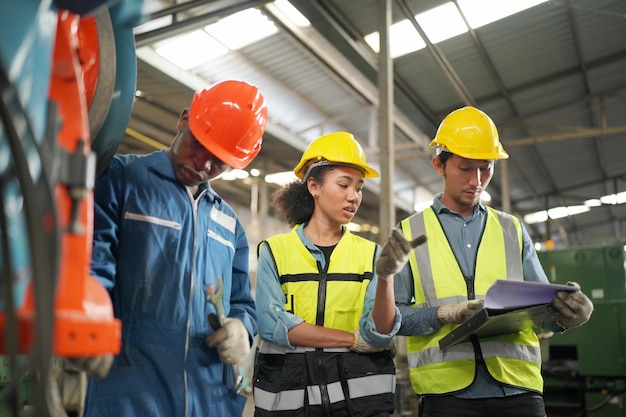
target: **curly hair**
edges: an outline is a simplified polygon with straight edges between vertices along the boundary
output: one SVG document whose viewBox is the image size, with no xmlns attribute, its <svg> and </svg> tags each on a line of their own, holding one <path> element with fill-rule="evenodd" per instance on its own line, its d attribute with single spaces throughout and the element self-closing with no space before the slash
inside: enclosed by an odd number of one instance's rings
<svg viewBox="0 0 626 417">
<path fill-rule="evenodd" d="M 285 221 L 292 227 L 298 224 L 302 224 L 310 219 L 314 211 L 315 203 L 313 196 L 309 192 L 306 182 L 308 178 L 313 178 L 319 185 L 323 184 L 326 173 L 335 168 L 332 166 L 322 166 L 311 169 L 306 179 L 294 181 L 273 193 L 271 201 L 271 205 L 276 209 L 279 217 Z"/>
</svg>

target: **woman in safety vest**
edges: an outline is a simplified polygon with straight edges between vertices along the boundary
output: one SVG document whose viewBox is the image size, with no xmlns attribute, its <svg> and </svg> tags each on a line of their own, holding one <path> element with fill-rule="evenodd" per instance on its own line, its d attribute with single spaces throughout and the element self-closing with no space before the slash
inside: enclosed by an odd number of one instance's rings
<svg viewBox="0 0 626 417">
<path fill-rule="evenodd" d="M 378 177 L 378 172 L 367 164 L 363 149 L 350 133 L 336 132 L 318 138 L 307 147 L 294 171 L 299 180 L 288 185 L 274 194 L 273 205 L 294 229 L 289 233 L 276 235 L 260 243 L 256 288 L 260 343 L 255 364 L 254 381 L 255 416 L 308 416 L 366 416 L 377 417 L 388 416 L 394 409 L 395 374 L 393 337 L 399 328 L 400 316 L 394 304 L 392 275 L 404 265 L 412 246 L 424 240 L 408 243 L 397 229 L 381 252 L 378 244 L 352 234 L 345 226 L 354 217 L 361 203 L 364 178 Z"/>
<path fill-rule="evenodd" d="M 398 334 L 407 336 L 408 365 L 412 387 L 421 399 L 421 417 L 471 417 L 488 416 L 511 417 L 545 417 L 545 408 L 542 396 L 541 356 L 538 339 L 532 328 L 528 327 L 518 332 L 481 338 L 475 336 L 446 349 L 440 349 L 439 340 L 481 308 L 486 291 L 495 280 L 500 279 L 548 283 L 528 233 L 518 219 L 512 215 L 484 206 L 479 199 L 493 177 L 495 160 L 509 158 L 500 143 L 495 123 L 484 113 L 472 106 L 453 111 L 443 120 L 431 145 L 438 149 L 432 161 L 435 171 L 443 178 L 444 190 L 434 198 L 432 206 L 402 221 L 401 226 L 406 238 L 425 233 L 429 242 L 410 253 L 409 261 L 394 278 L 396 303 L 402 314 L 402 326 Z M 547 329 L 560 332 L 567 328 L 579 326 L 590 318 L 592 303 L 581 291 L 566 292 L 559 291 L 552 302 L 554 317 L 543 324 Z"/>
</svg>

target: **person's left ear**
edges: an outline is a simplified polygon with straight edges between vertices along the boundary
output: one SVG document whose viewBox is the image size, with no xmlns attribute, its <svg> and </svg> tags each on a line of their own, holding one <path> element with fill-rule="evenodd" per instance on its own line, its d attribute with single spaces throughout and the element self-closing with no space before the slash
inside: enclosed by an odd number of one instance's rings
<svg viewBox="0 0 626 417">
<path fill-rule="evenodd" d="M 177 130 L 178 132 L 182 132 L 185 127 L 189 124 L 189 108 L 184 108 L 181 112 L 181 113 L 178 119 L 177 126 Z"/>
</svg>

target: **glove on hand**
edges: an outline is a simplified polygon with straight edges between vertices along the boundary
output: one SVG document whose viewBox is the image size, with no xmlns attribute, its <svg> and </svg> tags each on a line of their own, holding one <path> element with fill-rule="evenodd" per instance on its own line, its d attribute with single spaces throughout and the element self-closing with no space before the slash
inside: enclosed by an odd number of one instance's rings
<svg viewBox="0 0 626 417">
<path fill-rule="evenodd" d="M 90 357 L 63 358 L 63 367 L 67 370 L 82 372 L 86 372 L 87 376 L 99 379 L 105 377 L 108 373 L 113 362 L 114 357 L 111 353 L 98 356 Z"/>
<path fill-rule="evenodd" d="M 406 240 L 404 236 L 400 230 L 394 229 L 386 244 L 384 245 L 379 258 L 376 263 L 376 269 L 379 279 L 386 280 L 393 275 L 400 271 L 407 261 L 410 251 L 426 241 L 426 236 L 422 235 L 410 242 Z"/>
<path fill-rule="evenodd" d="M 568 285 L 578 288 L 578 291 L 571 292 L 563 291 L 557 291 L 553 299 L 551 304 L 557 324 L 566 329 L 576 327 L 581 325 L 588 321 L 593 311 L 593 303 L 580 289 L 580 284 L 573 282 L 567 282 Z"/>
<path fill-rule="evenodd" d="M 221 361 L 226 364 L 232 365 L 236 364 L 249 354 L 250 350 L 249 336 L 247 330 L 241 321 L 237 319 L 225 317 L 223 326 L 211 334 L 206 337 L 205 342 L 210 347 L 216 347 Z"/>
<path fill-rule="evenodd" d="M 386 350 L 390 350 L 394 358 L 396 354 L 395 340 L 394 342 L 393 338 L 388 345 L 381 347 L 377 347 L 371 344 L 364 339 L 361 334 L 359 330 L 355 330 L 353 334 L 355 338 L 353 344 L 350 348 L 350 350 L 355 352 L 364 353 L 380 352 Z"/>
<path fill-rule="evenodd" d="M 438 320 L 440 324 L 459 324 L 471 317 L 482 308 L 484 303 L 483 300 L 469 300 L 461 303 L 444 305 L 439 307 L 436 314 Z"/>
</svg>

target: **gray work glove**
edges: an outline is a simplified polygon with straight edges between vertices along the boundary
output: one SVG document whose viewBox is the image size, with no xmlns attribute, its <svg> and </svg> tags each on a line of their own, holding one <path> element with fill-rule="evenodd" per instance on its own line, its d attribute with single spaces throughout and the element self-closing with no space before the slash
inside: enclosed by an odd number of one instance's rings
<svg viewBox="0 0 626 417">
<path fill-rule="evenodd" d="M 426 236 L 422 235 L 410 242 L 406 240 L 402 232 L 398 229 L 394 229 L 391 235 L 381 251 L 381 254 L 376 263 L 376 269 L 379 279 L 386 280 L 391 276 L 400 271 L 407 261 L 410 251 L 426 241 Z"/>
<path fill-rule="evenodd" d="M 388 345 L 381 347 L 377 347 L 371 344 L 364 339 L 361 334 L 359 330 L 355 330 L 353 334 L 354 334 L 354 342 L 350 349 L 352 351 L 362 353 L 366 353 L 379 352 L 387 350 L 391 352 L 394 358 L 396 354 L 396 350 L 395 341 L 392 339 Z"/>
<path fill-rule="evenodd" d="M 557 291 L 552 301 L 551 306 L 554 312 L 555 319 L 558 325 L 565 329 L 576 327 L 581 325 L 588 321 L 593 311 L 593 303 L 580 289 L 580 285 L 575 282 L 567 282 L 568 285 L 578 288 L 578 291 L 571 292 L 563 291 Z"/>
<path fill-rule="evenodd" d="M 444 305 L 440 306 L 437 310 L 436 316 L 440 324 L 459 324 L 470 318 L 482 308 L 484 303 L 483 300 L 469 300 L 461 303 Z"/>
<path fill-rule="evenodd" d="M 85 372 L 87 376 L 99 379 L 104 378 L 108 373 L 113 362 L 114 357 L 113 354 L 106 354 L 102 355 L 89 357 L 83 357 L 63 358 L 63 369 L 79 372 Z"/>
<path fill-rule="evenodd" d="M 233 365 L 238 363 L 249 354 L 250 350 L 249 333 L 241 321 L 235 318 L 225 317 L 223 326 L 206 337 L 205 342 L 211 348 L 216 347 L 221 361 L 225 364 Z"/>
</svg>

